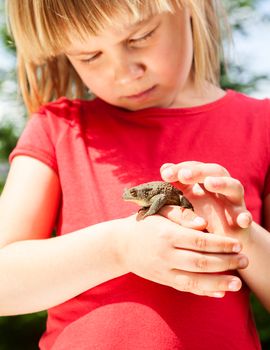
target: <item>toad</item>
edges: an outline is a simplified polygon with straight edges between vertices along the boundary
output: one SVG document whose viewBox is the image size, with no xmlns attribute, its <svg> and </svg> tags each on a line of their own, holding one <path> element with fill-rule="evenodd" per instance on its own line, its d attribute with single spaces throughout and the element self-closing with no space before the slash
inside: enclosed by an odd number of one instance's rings
<svg viewBox="0 0 270 350">
<path fill-rule="evenodd" d="M 130 201 L 135 203 L 141 206 L 141 209 L 138 211 L 145 211 L 143 218 L 147 217 L 147 216 L 156 214 L 164 205 L 176 205 L 193 210 L 193 206 L 183 194 L 184 193 L 172 185 L 172 184 L 160 181 L 154 181 L 152 182 L 144 183 L 134 187 L 127 189 L 125 189 L 122 198 L 126 201 Z"/>
</svg>

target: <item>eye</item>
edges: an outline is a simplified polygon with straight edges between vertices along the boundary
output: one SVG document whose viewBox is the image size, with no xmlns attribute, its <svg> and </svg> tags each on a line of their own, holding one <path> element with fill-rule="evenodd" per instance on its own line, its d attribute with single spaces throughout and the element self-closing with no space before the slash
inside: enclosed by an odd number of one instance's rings
<svg viewBox="0 0 270 350">
<path fill-rule="evenodd" d="M 129 40 L 133 43 L 146 41 L 148 39 L 154 34 L 154 31 L 153 31 L 149 33 L 140 38 L 134 39 Z"/>
<path fill-rule="evenodd" d="M 159 26 L 156 27 L 152 30 L 146 34 L 141 37 L 137 38 L 130 39 L 129 42 L 131 44 L 142 43 L 146 41 L 152 37 L 156 31 Z"/>
<path fill-rule="evenodd" d="M 91 57 L 86 59 L 81 59 L 80 61 L 83 63 L 90 63 L 95 61 L 103 54 L 100 52 Z"/>
</svg>

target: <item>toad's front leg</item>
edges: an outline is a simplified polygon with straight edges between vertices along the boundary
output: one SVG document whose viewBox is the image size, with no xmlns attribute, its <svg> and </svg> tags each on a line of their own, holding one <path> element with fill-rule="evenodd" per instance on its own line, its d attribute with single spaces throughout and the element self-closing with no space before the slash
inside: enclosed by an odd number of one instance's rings
<svg viewBox="0 0 270 350">
<path fill-rule="evenodd" d="M 151 198 L 151 203 L 148 210 L 147 210 L 143 216 L 143 218 L 147 217 L 148 216 L 156 214 L 166 203 L 167 201 L 167 197 L 163 194 L 157 194 Z M 146 207 L 144 207 L 140 209 L 142 210 Z"/>
</svg>

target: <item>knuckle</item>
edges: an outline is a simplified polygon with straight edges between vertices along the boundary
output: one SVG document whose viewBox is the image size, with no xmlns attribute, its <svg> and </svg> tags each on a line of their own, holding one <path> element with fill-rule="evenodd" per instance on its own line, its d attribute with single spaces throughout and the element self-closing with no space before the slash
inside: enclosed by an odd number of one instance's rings
<svg viewBox="0 0 270 350">
<path fill-rule="evenodd" d="M 201 271 L 207 271 L 208 267 L 208 262 L 206 258 L 204 257 L 199 257 L 195 259 L 195 264 L 196 268 L 197 268 Z"/>
<path fill-rule="evenodd" d="M 233 243 L 229 242 L 225 242 L 220 244 L 221 251 L 225 253 L 232 252 Z"/>
<path fill-rule="evenodd" d="M 218 291 L 224 291 L 228 290 L 228 282 L 226 277 L 226 279 L 224 278 L 219 278 L 216 283 L 215 290 Z"/>
<path fill-rule="evenodd" d="M 171 231 L 166 229 L 162 229 L 158 231 L 157 235 L 160 240 L 165 241 L 171 241 L 173 235 Z"/>
<path fill-rule="evenodd" d="M 227 169 L 224 167 L 216 163 L 212 163 L 212 165 L 214 172 L 223 176 L 230 176 L 230 175 Z"/>
<path fill-rule="evenodd" d="M 243 198 L 245 191 L 244 190 L 244 186 L 242 184 L 239 180 L 236 180 L 236 184 L 238 188 L 240 194 Z"/>
<path fill-rule="evenodd" d="M 207 240 L 205 236 L 201 235 L 195 238 L 195 247 L 201 250 L 205 250 L 207 246 Z"/>
<path fill-rule="evenodd" d="M 227 266 L 226 269 L 229 270 L 235 269 L 237 266 L 237 260 L 234 258 L 229 258 L 227 262 Z"/>
<path fill-rule="evenodd" d="M 190 277 L 189 277 L 187 278 L 186 278 L 184 282 L 182 284 L 181 289 L 184 291 L 192 291 L 200 289 L 198 287 L 198 280 Z"/>
</svg>

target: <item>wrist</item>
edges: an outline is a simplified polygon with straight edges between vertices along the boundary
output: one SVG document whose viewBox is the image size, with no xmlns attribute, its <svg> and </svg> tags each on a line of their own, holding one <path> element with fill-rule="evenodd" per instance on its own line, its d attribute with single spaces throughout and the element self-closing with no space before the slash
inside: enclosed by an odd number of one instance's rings
<svg viewBox="0 0 270 350">
<path fill-rule="evenodd" d="M 110 232 L 109 237 L 110 235 L 110 245 L 112 249 L 113 259 L 117 267 L 121 273 L 121 275 L 125 274 L 130 272 L 128 268 L 127 269 L 126 259 L 128 248 L 128 233 L 130 229 L 130 225 L 128 225 L 128 221 L 127 223 L 128 218 L 124 218 L 122 219 L 118 219 L 111 221 Z"/>
<path fill-rule="evenodd" d="M 253 221 L 247 229 L 243 229 L 245 233 L 240 236 L 242 237 L 238 239 L 241 241 L 243 247 L 242 251 L 245 252 L 250 251 L 253 245 L 254 241 L 254 234 L 256 230 L 256 225 Z"/>
</svg>

